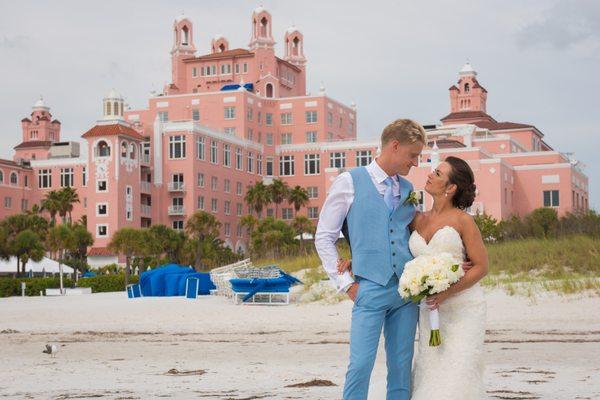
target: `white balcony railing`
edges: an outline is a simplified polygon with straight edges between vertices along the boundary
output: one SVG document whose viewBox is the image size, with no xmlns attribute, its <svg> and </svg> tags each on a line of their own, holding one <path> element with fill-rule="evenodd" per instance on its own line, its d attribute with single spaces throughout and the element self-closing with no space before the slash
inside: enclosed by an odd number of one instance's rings
<svg viewBox="0 0 600 400">
<path fill-rule="evenodd" d="M 151 191 L 151 183 L 149 182 L 143 181 L 142 180 L 140 184 L 141 192 L 146 193 L 150 193 Z"/>
<path fill-rule="evenodd" d="M 148 154 L 142 154 L 141 157 L 141 163 L 144 164 L 149 164 L 150 162 L 150 155 Z"/>
<path fill-rule="evenodd" d="M 169 182 L 168 187 L 169 192 L 183 192 L 185 189 L 184 183 L 182 182 Z"/>
<path fill-rule="evenodd" d="M 151 206 L 143 204 L 141 206 L 141 214 L 146 216 L 150 216 L 151 214 Z"/>
<path fill-rule="evenodd" d="M 180 205 L 170 205 L 168 209 L 168 215 L 184 215 L 185 211 L 184 206 Z"/>
</svg>

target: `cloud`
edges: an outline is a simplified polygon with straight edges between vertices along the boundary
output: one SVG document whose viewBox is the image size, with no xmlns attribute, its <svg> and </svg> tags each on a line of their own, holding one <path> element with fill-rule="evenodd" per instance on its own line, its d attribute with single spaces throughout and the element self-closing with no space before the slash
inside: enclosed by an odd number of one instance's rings
<svg viewBox="0 0 600 400">
<path fill-rule="evenodd" d="M 517 34 L 517 43 L 521 48 L 544 47 L 550 47 L 556 50 L 566 50 L 582 45 L 599 49 L 600 37 L 600 2 L 593 0 L 562 0 L 543 12 L 541 18 L 524 26 Z"/>
</svg>

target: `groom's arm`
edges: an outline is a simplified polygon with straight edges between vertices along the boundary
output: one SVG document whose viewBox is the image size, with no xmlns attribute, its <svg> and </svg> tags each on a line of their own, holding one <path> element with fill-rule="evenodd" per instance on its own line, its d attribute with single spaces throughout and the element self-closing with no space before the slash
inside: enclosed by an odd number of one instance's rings
<svg viewBox="0 0 600 400">
<path fill-rule="evenodd" d="M 331 186 L 325 202 L 321 211 L 315 236 L 315 247 L 321 259 L 323 266 L 331 281 L 334 282 L 339 293 L 345 290 L 355 281 L 349 271 L 347 271 L 340 275 L 337 270 L 338 252 L 335 244 L 338 239 L 344 220 L 347 215 L 354 198 L 354 189 L 351 175 L 346 171 L 338 176 Z"/>
</svg>

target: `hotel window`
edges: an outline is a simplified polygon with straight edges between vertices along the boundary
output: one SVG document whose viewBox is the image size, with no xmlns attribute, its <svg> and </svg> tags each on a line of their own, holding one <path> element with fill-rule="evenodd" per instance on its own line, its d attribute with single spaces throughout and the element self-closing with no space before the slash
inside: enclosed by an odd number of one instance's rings
<svg viewBox="0 0 600 400">
<path fill-rule="evenodd" d="M 3 183 L 4 181 L 4 175 L 3 171 L 0 170 L 0 183 Z"/>
<path fill-rule="evenodd" d="M 289 113 L 283 113 L 280 115 L 281 119 L 281 125 L 288 125 L 292 124 L 292 114 L 291 112 Z"/>
<path fill-rule="evenodd" d="M 247 155 L 247 172 L 252 173 L 254 172 L 254 156 L 252 152 L 248 152 Z"/>
<path fill-rule="evenodd" d="M 215 198 L 211 199 L 211 210 L 214 214 L 215 213 L 218 211 L 218 203 L 217 199 L 213 199 Z"/>
<path fill-rule="evenodd" d="M 271 146 L 273 145 L 273 134 L 271 133 L 266 133 L 266 138 L 265 136 L 266 144 L 266 145 Z"/>
<path fill-rule="evenodd" d="M 281 144 L 284 145 L 288 144 L 292 144 L 292 134 L 290 133 L 282 133 L 281 136 Z"/>
<path fill-rule="evenodd" d="M 13 185 L 17 185 L 18 183 L 18 177 L 16 172 L 12 172 L 10 175 L 10 184 Z"/>
<path fill-rule="evenodd" d="M 317 142 L 317 132 L 315 131 L 308 131 L 310 132 L 306 132 L 306 143 L 313 143 Z"/>
<path fill-rule="evenodd" d="M 242 237 L 243 235 L 243 226 L 239 224 L 236 227 L 237 238 L 238 237 Z"/>
<path fill-rule="evenodd" d="M 356 166 L 365 166 L 369 165 L 372 161 L 372 154 L 370 150 L 365 150 L 361 151 L 356 151 Z"/>
<path fill-rule="evenodd" d="M 230 223 L 225 223 L 224 226 L 224 236 L 229 237 L 230 235 Z"/>
<path fill-rule="evenodd" d="M 224 214 L 226 215 L 230 215 L 231 213 L 231 209 L 230 211 L 231 206 L 231 202 L 229 201 L 225 201 L 224 204 Z"/>
<path fill-rule="evenodd" d="M 217 191 L 218 182 L 218 178 L 216 177 L 211 177 L 211 190 L 213 191 Z"/>
<path fill-rule="evenodd" d="M 307 189 L 309 199 L 314 199 L 318 198 L 318 187 L 314 186 L 311 186 L 306 188 L 306 191 Z"/>
<path fill-rule="evenodd" d="M 197 186 L 200 187 L 204 187 L 205 184 L 204 175 L 203 173 L 198 173 L 197 176 Z"/>
<path fill-rule="evenodd" d="M 185 158 L 186 154 L 186 149 L 185 136 L 181 135 L 169 136 L 169 159 L 181 159 Z"/>
<path fill-rule="evenodd" d="M 41 188 L 50 188 L 52 185 L 52 179 L 51 170 L 49 169 L 40 169 L 38 173 L 38 187 Z"/>
<path fill-rule="evenodd" d="M 250 128 L 249 127 L 247 131 L 247 135 L 246 139 L 252 141 L 253 139 L 253 130 Z"/>
<path fill-rule="evenodd" d="M 291 208 L 282 208 L 282 219 L 285 220 L 289 220 L 293 218 L 293 209 Z"/>
<path fill-rule="evenodd" d="M 307 175 L 315 175 L 320 173 L 320 155 L 318 154 L 305 154 L 304 159 L 305 163 L 304 168 L 304 174 Z"/>
<path fill-rule="evenodd" d="M 205 141 L 204 137 L 199 136 L 196 140 L 197 158 L 199 160 L 205 160 Z"/>
<path fill-rule="evenodd" d="M 221 65 L 221 74 L 230 74 L 231 72 L 231 65 L 227 64 L 223 64 L 225 65 Z"/>
<path fill-rule="evenodd" d="M 230 167 L 231 165 L 231 152 L 230 145 L 228 144 L 224 144 L 223 147 L 223 165 L 227 167 Z"/>
<path fill-rule="evenodd" d="M 218 146 L 216 141 L 215 140 L 211 140 L 210 158 L 210 162 L 213 164 L 217 164 L 218 162 Z"/>
<path fill-rule="evenodd" d="M 193 109 L 192 112 L 192 120 L 195 121 L 199 121 L 200 119 L 200 111 L 197 109 Z"/>
<path fill-rule="evenodd" d="M 238 74 L 240 73 L 239 63 L 236 63 L 235 66 L 235 73 Z"/>
<path fill-rule="evenodd" d="M 257 155 L 256 162 L 256 173 L 260 175 L 262 175 L 262 154 L 258 153 Z"/>
<path fill-rule="evenodd" d="M 97 232 L 96 236 L 99 237 L 106 237 L 108 234 L 108 225 L 104 224 L 100 224 L 98 225 L 97 226 Z"/>
<path fill-rule="evenodd" d="M 332 132 L 327 132 L 326 139 L 328 141 L 333 141 L 334 136 Z"/>
<path fill-rule="evenodd" d="M 247 63 L 243 63 L 243 73 L 247 73 L 248 71 L 248 65 Z"/>
<path fill-rule="evenodd" d="M 238 216 L 242 216 L 243 208 L 242 203 L 236 203 L 236 215 Z"/>
<path fill-rule="evenodd" d="M 238 170 L 242 170 L 243 168 L 243 154 L 242 149 L 238 147 L 239 148 L 236 148 L 235 156 L 236 160 L 236 169 Z"/>
<path fill-rule="evenodd" d="M 265 116 L 265 122 L 266 126 L 272 126 L 273 122 L 273 114 L 271 113 L 266 113 Z"/>
<path fill-rule="evenodd" d="M 551 190 L 547 191 L 543 191 L 543 199 L 544 207 L 558 207 L 559 205 L 559 191 L 557 190 Z"/>
<path fill-rule="evenodd" d="M 201 67 L 200 71 L 200 75 L 203 76 L 205 76 L 205 68 L 203 67 Z"/>
<path fill-rule="evenodd" d="M 26 174 L 24 177 L 24 185 L 25 187 L 29 187 L 28 177 Z"/>
<path fill-rule="evenodd" d="M 121 156 L 122 158 L 126 158 L 127 156 L 127 144 L 124 140 L 122 143 L 121 141 Z"/>
<path fill-rule="evenodd" d="M 61 187 L 70 187 L 74 185 L 74 177 L 73 168 L 61 168 L 60 174 L 61 180 Z"/>
<path fill-rule="evenodd" d="M 308 218 L 311 219 L 318 219 L 319 215 L 319 212 L 318 207 L 308 207 Z"/>
<path fill-rule="evenodd" d="M 96 215 L 99 216 L 107 216 L 108 214 L 108 204 L 106 203 L 98 203 L 97 206 Z"/>
<path fill-rule="evenodd" d="M 293 155 L 288 155 L 284 156 L 280 156 L 280 171 L 279 175 L 284 176 L 292 176 L 295 174 L 294 157 Z"/>
<path fill-rule="evenodd" d="M 351 134 L 354 130 L 354 123 L 350 122 L 348 126 L 348 130 Z"/>
<path fill-rule="evenodd" d="M 172 228 L 177 231 L 180 231 L 184 229 L 184 221 L 182 220 L 174 220 L 172 223 Z"/>
<path fill-rule="evenodd" d="M 213 65 L 209 68 L 211 68 L 211 75 L 215 75 L 217 74 L 216 65 Z"/>
<path fill-rule="evenodd" d="M 4 207 L 7 208 L 12 208 L 12 198 L 10 197 L 5 197 L 4 200 Z"/>
<path fill-rule="evenodd" d="M 224 133 L 230 135 L 235 135 L 235 131 L 236 131 L 235 127 L 225 127 L 224 129 Z"/>
<path fill-rule="evenodd" d="M 169 120 L 168 116 L 168 112 L 166 111 L 159 111 L 158 114 L 159 120 L 162 122 L 167 122 Z"/>
<path fill-rule="evenodd" d="M 97 192 L 106 192 L 107 190 L 107 181 L 105 180 L 98 180 L 97 183 Z"/>
<path fill-rule="evenodd" d="M 274 164 L 273 157 L 267 157 L 266 160 L 266 175 L 269 176 L 273 176 L 274 171 L 273 173 Z"/>
<path fill-rule="evenodd" d="M 257 117 L 257 121 L 259 125 L 262 125 L 262 113 L 259 111 L 258 110 Z"/>
<path fill-rule="evenodd" d="M 274 215 L 274 209 L 272 208 L 268 208 L 266 213 L 267 217 L 273 217 Z"/>
<path fill-rule="evenodd" d="M 197 209 L 202 210 L 204 210 L 204 197 L 202 196 L 198 196 L 197 201 Z"/>
<path fill-rule="evenodd" d="M 346 162 L 345 152 L 334 152 L 330 154 L 330 168 L 345 168 Z"/>
<path fill-rule="evenodd" d="M 327 115 L 327 122 L 328 126 L 332 126 L 333 122 L 333 116 L 332 112 L 328 112 Z"/>
<path fill-rule="evenodd" d="M 235 106 L 226 106 L 228 107 L 224 107 L 224 118 L 227 120 L 235 119 Z"/>
<path fill-rule="evenodd" d="M 87 167 L 84 166 L 82 169 L 82 184 L 83 186 L 87 186 Z"/>
<path fill-rule="evenodd" d="M 28 200 L 26 199 L 22 199 L 21 202 L 21 210 L 24 211 L 28 210 Z"/>
<path fill-rule="evenodd" d="M 306 118 L 306 123 L 316 123 L 317 121 L 317 111 L 307 111 L 305 112 Z"/>
<path fill-rule="evenodd" d="M 224 179 L 224 192 L 226 193 L 230 193 L 231 191 L 231 181 L 228 179 Z"/>
<path fill-rule="evenodd" d="M 241 196 L 242 194 L 243 189 L 242 184 L 241 182 L 237 182 L 236 185 L 236 195 Z"/>
<path fill-rule="evenodd" d="M 197 77 L 197 68 L 195 67 L 193 68 L 192 69 L 192 77 Z"/>
<path fill-rule="evenodd" d="M 248 108 L 247 113 L 247 119 L 248 121 L 252 121 L 253 117 L 253 110 L 252 108 Z"/>
</svg>

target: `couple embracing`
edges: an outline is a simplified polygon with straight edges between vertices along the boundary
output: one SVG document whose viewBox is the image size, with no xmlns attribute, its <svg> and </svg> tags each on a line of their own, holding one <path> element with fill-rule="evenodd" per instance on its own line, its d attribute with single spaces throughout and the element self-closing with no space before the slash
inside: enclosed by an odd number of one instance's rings
<svg viewBox="0 0 600 400">
<path fill-rule="evenodd" d="M 487 398 L 483 381 L 483 352 L 486 307 L 483 292 L 478 282 L 487 272 L 487 255 L 480 232 L 473 219 L 465 210 L 473 203 L 476 189 L 472 170 L 464 160 L 449 156 L 429 174 L 424 190 L 434 198 L 432 209 L 422 213 L 417 211 L 411 199 L 413 186 L 405 177 L 413 166 L 418 166 L 418 159 L 426 142 L 423 126 L 409 119 L 399 119 L 386 127 L 381 134 L 381 154 L 367 166 L 355 168 L 339 175 L 332 185 L 321 212 L 315 239 L 317 250 L 330 279 L 354 301 L 350 333 L 350 358 L 343 394 L 343 400 L 367 400 L 370 381 L 382 330 L 384 335 L 387 370 L 387 386 L 374 385 L 372 394 L 381 393 L 377 398 L 392 400 L 429 400 L 444 399 L 479 400 Z M 464 276 L 444 291 L 425 298 L 420 306 L 399 296 L 399 283 L 405 264 L 415 257 L 448 253 L 463 261 Z M 429 347 L 430 330 L 429 313 L 439 309 L 439 327 L 443 337 L 441 346 Z M 335 245 L 343 226 L 351 247 L 352 262 L 339 259 Z M 414 342 L 417 324 L 419 328 L 419 343 L 413 366 Z"/>
</svg>

